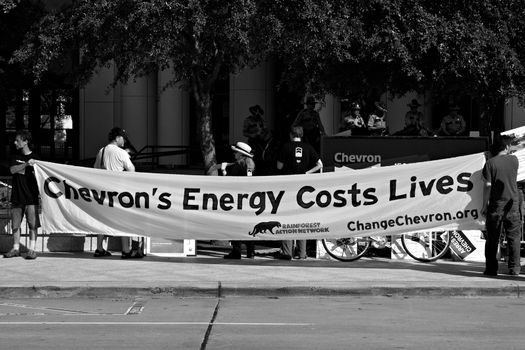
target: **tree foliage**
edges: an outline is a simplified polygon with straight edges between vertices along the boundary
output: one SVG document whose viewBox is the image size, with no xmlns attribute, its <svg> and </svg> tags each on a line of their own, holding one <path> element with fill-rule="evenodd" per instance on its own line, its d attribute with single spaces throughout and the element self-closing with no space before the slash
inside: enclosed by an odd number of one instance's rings
<svg viewBox="0 0 525 350">
<path fill-rule="evenodd" d="M 199 109 L 200 135 L 205 167 L 215 164 L 215 151 L 211 122 L 210 107 L 215 80 L 257 64 L 269 57 L 277 57 L 286 67 L 282 82 L 299 92 L 348 96 L 378 95 L 386 91 L 399 95 L 412 91 L 432 91 L 436 96 L 445 98 L 466 94 L 482 99 L 489 105 L 506 96 L 525 96 L 525 18 L 525 2 L 521 0 L 436 1 L 432 0 L 148 0 L 78 0 L 66 11 L 60 11 L 46 16 L 16 54 L 16 62 L 23 62 L 39 78 L 72 48 L 81 53 L 76 73 L 80 83 L 85 83 L 101 67 L 114 64 L 116 68 L 116 82 L 123 82 L 160 70 L 172 70 L 174 79 L 168 84 L 183 82 L 192 93 Z"/>
<path fill-rule="evenodd" d="M 36 77 L 40 78 L 53 62 L 60 59 L 69 48 L 77 48 L 80 53 L 80 61 L 76 72 L 80 83 L 85 83 L 101 67 L 114 64 L 117 72 L 115 82 L 123 82 L 160 70 L 171 70 L 173 77 L 169 84 L 184 82 L 195 98 L 199 111 L 201 146 L 206 168 L 216 163 L 210 111 L 213 85 L 218 79 L 258 63 L 264 55 L 253 50 L 258 46 L 252 43 L 253 37 L 258 35 L 253 26 L 257 8 L 254 0 L 233 0 L 221 1 L 211 0 L 159 1 L 118 0 L 104 1 L 78 0 L 67 10 L 47 16 L 39 26 L 40 30 L 29 36 L 24 47 L 17 52 L 16 59 L 30 66 Z"/>
<path fill-rule="evenodd" d="M 310 90 L 322 93 L 330 92 L 340 96 L 382 92 L 387 90 L 394 94 L 403 94 L 411 90 L 421 91 L 430 90 L 439 95 L 445 96 L 467 94 L 493 101 L 505 96 L 524 95 L 524 43 L 525 24 L 523 17 L 525 2 L 518 0 L 443 1 L 425 0 L 379 0 L 361 1 L 327 0 L 323 1 L 299 0 L 287 1 L 268 1 L 267 12 L 282 29 L 287 45 L 283 45 L 281 56 L 287 64 L 287 81 L 308 86 Z M 293 6 L 303 11 L 294 13 L 288 10 Z"/>
<path fill-rule="evenodd" d="M 40 18 L 44 15 L 44 11 L 42 3 L 38 1 L 12 1 L 0 0 L 0 95 L 0 99 L 8 99 L 8 89 L 21 85 L 27 80 L 17 64 L 9 64 L 9 59 L 13 53 L 22 43 L 25 35 Z"/>
</svg>

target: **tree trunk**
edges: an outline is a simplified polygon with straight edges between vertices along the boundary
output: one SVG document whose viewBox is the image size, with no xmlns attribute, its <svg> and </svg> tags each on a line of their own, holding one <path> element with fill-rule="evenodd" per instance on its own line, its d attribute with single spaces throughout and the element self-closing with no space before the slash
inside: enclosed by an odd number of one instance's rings
<svg viewBox="0 0 525 350">
<path fill-rule="evenodd" d="M 211 103 L 211 94 L 207 92 L 196 94 L 196 101 L 198 106 L 199 120 L 200 142 L 205 170 L 207 172 L 210 167 L 216 164 L 216 156 L 215 143 L 212 128 Z"/>
</svg>

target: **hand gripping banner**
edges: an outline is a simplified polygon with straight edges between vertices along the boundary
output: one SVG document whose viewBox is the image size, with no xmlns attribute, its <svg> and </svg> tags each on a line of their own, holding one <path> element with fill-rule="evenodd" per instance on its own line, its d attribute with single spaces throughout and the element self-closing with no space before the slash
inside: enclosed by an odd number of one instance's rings
<svg viewBox="0 0 525 350">
<path fill-rule="evenodd" d="M 35 166 L 43 207 L 43 230 L 49 234 L 58 233 L 124 235 L 136 235 L 173 239 L 226 240 L 259 240 L 312 239 L 395 234 L 436 228 L 459 229 L 484 229 L 481 213 L 483 183 L 481 172 L 485 159 L 484 153 L 454 158 L 354 171 L 304 175 L 258 177 L 229 177 L 117 172 L 38 161 Z"/>
</svg>

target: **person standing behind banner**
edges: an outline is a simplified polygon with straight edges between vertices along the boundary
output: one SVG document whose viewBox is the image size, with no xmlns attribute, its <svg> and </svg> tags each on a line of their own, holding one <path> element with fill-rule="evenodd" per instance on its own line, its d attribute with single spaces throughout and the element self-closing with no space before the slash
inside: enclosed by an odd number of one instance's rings
<svg viewBox="0 0 525 350">
<path fill-rule="evenodd" d="M 34 161 L 39 159 L 39 156 L 32 151 L 32 136 L 29 131 L 21 130 L 16 133 L 14 144 L 19 154 L 12 157 L 9 168 L 12 175 L 11 210 L 13 237 L 13 248 L 3 256 L 9 258 L 20 256 L 20 245 L 21 225 L 23 217 L 25 216 L 29 227 L 29 244 L 27 253 L 24 259 L 36 259 L 37 256 L 35 251 L 36 243 L 37 231 L 40 224 L 38 216 L 39 194 L 38 187 L 33 168 Z"/>
<path fill-rule="evenodd" d="M 282 171 L 282 175 L 305 174 L 309 174 L 321 170 L 322 172 L 323 164 L 321 160 L 313 147 L 307 143 L 301 141 L 303 134 L 303 128 L 299 126 L 292 126 L 290 133 L 290 142 L 284 144 L 277 159 L 277 168 Z M 295 256 L 293 253 L 293 240 L 284 240 L 281 244 L 281 253 L 277 258 L 284 260 L 291 260 L 293 256 L 297 259 L 307 259 L 306 244 L 306 240 L 296 240 L 297 250 Z"/>
<path fill-rule="evenodd" d="M 360 113 L 361 109 L 360 105 L 356 102 L 351 105 L 349 114 L 344 116 L 339 130 L 341 132 L 347 131 L 351 135 L 355 135 L 359 136 L 368 135 L 368 131 L 366 122 L 362 117 Z"/>
<path fill-rule="evenodd" d="M 461 136 L 465 134 L 466 128 L 466 122 L 461 114 L 458 113 L 460 109 L 458 105 L 453 105 L 449 107 L 450 113 L 443 117 L 440 127 L 438 131 L 438 136 Z"/>
<path fill-rule="evenodd" d="M 100 169 L 106 169 L 112 171 L 124 171 L 135 172 L 135 167 L 131 161 L 130 156 L 123 148 L 127 139 L 127 135 L 124 129 L 118 127 L 114 127 L 110 131 L 108 135 L 109 144 L 100 149 L 95 160 L 94 167 Z M 122 237 L 122 259 L 135 258 L 141 258 L 143 257 L 142 253 L 137 250 L 130 251 L 130 237 Z M 99 257 L 110 256 L 111 254 L 107 249 L 107 241 L 108 237 L 100 233 L 97 237 L 97 249 L 95 250 L 94 257 Z"/>
<path fill-rule="evenodd" d="M 224 162 L 213 166 L 208 170 L 209 175 L 217 173 L 223 176 L 252 176 L 255 169 L 255 164 L 253 160 L 253 155 L 251 147 L 247 144 L 243 142 L 238 142 L 234 145 L 231 145 L 231 149 L 234 151 L 235 161 L 234 163 L 228 163 Z M 228 254 L 224 256 L 224 259 L 241 259 L 242 242 L 246 245 L 246 257 L 252 260 L 255 256 L 255 243 L 252 241 L 231 241 L 232 251 Z"/>
<path fill-rule="evenodd" d="M 374 103 L 375 109 L 373 113 L 369 117 L 367 125 L 370 136 L 383 136 L 388 134 L 388 130 L 386 122 L 386 116 L 387 110 L 385 104 L 378 101 Z"/>
<path fill-rule="evenodd" d="M 303 128 L 304 136 L 304 142 L 311 144 L 318 153 L 320 149 L 320 144 L 321 136 L 326 134 L 319 113 L 315 108 L 317 101 L 313 96 L 307 96 L 305 103 L 306 107 L 299 112 L 292 126 L 300 126 Z"/>
<path fill-rule="evenodd" d="M 521 219 L 520 208 L 521 204 L 517 184 L 517 175 L 519 164 L 517 156 L 509 154 L 512 140 L 511 136 L 502 136 L 493 143 L 492 153 L 493 157 L 487 160 L 483 168 L 482 172 L 485 183 L 483 194 L 483 202 L 482 213 L 486 218 L 486 232 L 485 254 L 486 262 L 485 275 L 496 276 L 498 272 L 498 264 L 497 253 L 501 235 L 504 231 L 506 235 L 508 251 L 508 275 L 519 275 L 521 267 L 520 262 L 521 234 Z"/>
</svg>

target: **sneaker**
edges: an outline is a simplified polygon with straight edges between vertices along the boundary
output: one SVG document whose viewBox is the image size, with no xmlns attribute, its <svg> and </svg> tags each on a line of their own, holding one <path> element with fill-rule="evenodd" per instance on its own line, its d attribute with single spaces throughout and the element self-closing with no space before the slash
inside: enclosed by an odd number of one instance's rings
<svg viewBox="0 0 525 350">
<path fill-rule="evenodd" d="M 498 275 L 497 271 L 491 271 L 485 270 L 483 273 L 483 275 L 490 276 L 496 276 Z"/>
<path fill-rule="evenodd" d="M 29 260 L 33 260 L 37 258 L 36 252 L 33 250 L 29 250 L 26 255 L 25 258 L 25 259 Z"/>
<path fill-rule="evenodd" d="M 103 249 L 101 250 L 96 249 L 93 256 L 96 257 L 100 257 L 111 256 L 111 253 L 108 251 Z"/>
<path fill-rule="evenodd" d="M 284 254 L 280 254 L 280 255 L 276 257 L 277 259 L 282 260 L 292 260 L 292 257 L 289 255 Z"/>
<path fill-rule="evenodd" d="M 8 253 L 4 254 L 4 258 L 9 258 L 16 257 L 20 256 L 20 254 L 19 250 L 15 249 L 11 249 Z"/>
<path fill-rule="evenodd" d="M 122 252 L 121 258 L 124 259 L 140 259 L 144 257 L 144 255 L 143 255 L 137 251 L 133 250 L 129 252 Z"/>
<path fill-rule="evenodd" d="M 224 256 L 224 259 L 241 259 L 241 257 L 240 253 L 234 253 L 232 252 Z"/>
</svg>

